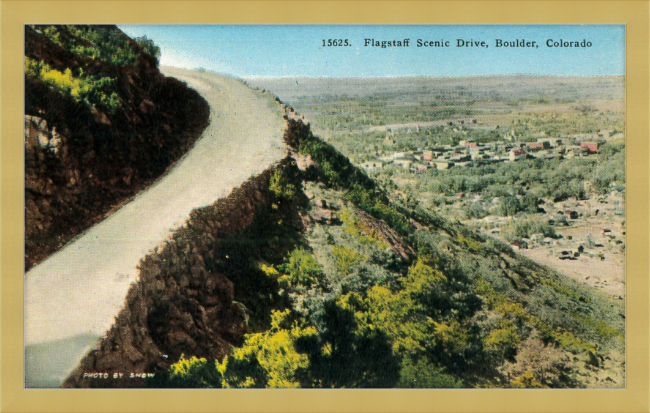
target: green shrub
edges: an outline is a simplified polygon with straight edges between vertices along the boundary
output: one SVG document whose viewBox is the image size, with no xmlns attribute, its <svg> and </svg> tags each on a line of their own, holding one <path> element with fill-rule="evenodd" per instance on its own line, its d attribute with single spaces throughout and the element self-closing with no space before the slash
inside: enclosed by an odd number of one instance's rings
<svg viewBox="0 0 650 413">
<path fill-rule="evenodd" d="M 222 388 L 222 375 L 218 370 L 214 360 L 207 360 L 203 358 L 192 357 L 188 359 L 181 355 L 179 361 L 175 363 L 168 369 L 162 372 L 158 373 L 152 378 L 146 379 L 145 386 L 152 388 Z"/>
<path fill-rule="evenodd" d="M 588 298 L 579 295 L 562 284 L 546 278 L 540 277 L 535 274 L 532 274 L 533 279 L 543 284 L 548 286 L 557 292 L 564 295 L 586 303 L 590 303 L 592 301 Z"/>
<path fill-rule="evenodd" d="M 53 69 L 48 65 L 42 62 L 26 57 L 25 58 L 25 73 L 30 76 L 37 78 L 44 82 L 69 95 L 77 101 L 83 101 L 91 106 L 98 105 L 112 112 L 120 106 L 121 102 L 115 91 L 112 90 L 114 86 L 114 79 L 106 77 L 100 78 L 95 78 L 84 75 L 83 70 L 80 70 L 80 76 L 74 76 L 70 68 L 68 68 L 63 72 Z"/>
<path fill-rule="evenodd" d="M 540 218 L 527 218 L 517 220 L 507 235 L 511 240 L 525 238 L 530 238 L 531 235 L 541 233 L 546 237 L 553 238 L 558 238 L 554 228 L 542 219 Z"/>
<path fill-rule="evenodd" d="M 291 287 L 299 285 L 308 286 L 320 282 L 323 276 L 322 271 L 322 267 L 310 252 L 304 249 L 294 249 L 285 260 L 285 263 L 279 266 L 280 271 L 284 273 L 278 280 L 280 284 Z"/>
<path fill-rule="evenodd" d="M 502 197 L 500 205 L 500 212 L 502 216 L 513 216 L 523 209 L 522 208 L 521 204 L 518 198 L 513 196 L 506 196 Z"/>
<path fill-rule="evenodd" d="M 352 188 L 345 193 L 345 198 L 349 200 L 359 207 L 377 218 L 384 220 L 390 226 L 402 234 L 407 234 L 411 231 L 413 227 L 407 218 L 393 207 L 382 201 L 379 197 L 369 190 L 355 184 Z"/>
<path fill-rule="evenodd" d="M 491 350 L 500 350 L 506 352 L 510 352 L 517 349 L 521 341 L 521 337 L 518 333 L 515 324 L 506 319 L 501 319 L 498 324 L 498 328 L 491 331 L 489 335 L 484 338 L 484 344 L 486 349 Z"/>
<path fill-rule="evenodd" d="M 340 215 L 341 220 L 344 224 L 343 231 L 357 239 L 361 244 L 370 245 L 375 245 L 381 248 L 388 248 L 388 244 L 385 243 L 377 231 L 362 223 L 347 210 L 343 210 Z"/>
<path fill-rule="evenodd" d="M 510 388 L 542 388 L 546 387 L 538 380 L 534 377 L 534 373 L 531 371 L 529 371 L 517 378 L 510 381 Z"/>
<path fill-rule="evenodd" d="M 140 52 L 130 39 L 117 28 L 110 26 L 84 25 L 52 25 L 46 26 L 34 25 L 33 28 L 38 29 L 50 40 L 59 46 L 71 52 L 94 60 L 98 59 L 116 65 L 136 65 L 140 56 Z M 142 48 L 143 52 L 157 59 L 160 55 L 160 49 L 149 39 L 145 37 L 134 39 Z"/>
<path fill-rule="evenodd" d="M 527 313 L 522 305 L 511 301 L 504 295 L 495 291 L 486 280 L 480 279 L 477 283 L 476 293 L 485 297 L 489 309 L 497 312 L 507 317 L 511 317 L 520 322 L 527 321 L 534 325 L 541 334 L 544 339 L 553 341 L 564 348 L 571 348 L 581 350 L 597 351 L 595 346 L 576 337 L 570 332 L 561 328 L 554 330 L 538 317 Z"/>
<path fill-rule="evenodd" d="M 229 354 L 216 366 L 223 377 L 223 387 L 228 388 L 297 388 L 304 384 L 304 372 L 310 364 L 307 355 L 299 353 L 296 349 L 295 343 L 299 338 L 311 337 L 316 334 L 316 329 L 296 323 L 292 326 L 287 326 L 286 321 L 290 311 L 286 310 L 282 312 L 273 311 L 271 328 L 266 332 L 246 335 L 245 344 L 240 348 L 233 348 Z"/>
<path fill-rule="evenodd" d="M 467 219 L 480 219 L 490 215 L 489 209 L 488 211 L 482 203 L 476 202 L 462 208 L 463 211 Z"/>
<path fill-rule="evenodd" d="M 463 244 L 467 247 L 475 251 L 480 251 L 484 249 L 484 245 L 472 239 L 466 237 L 461 234 L 457 234 L 456 239 L 456 241 Z"/>
<path fill-rule="evenodd" d="M 274 171 L 270 179 L 269 185 L 269 189 L 277 198 L 285 200 L 290 200 L 294 198 L 296 194 L 296 188 L 294 184 L 289 183 L 286 177 L 285 177 L 282 168 Z"/>
<path fill-rule="evenodd" d="M 538 205 L 540 201 L 538 197 L 534 194 L 530 192 L 523 197 L 522 202 L 522 209 L 529 213 L 537 213 L 539 209 Z"/>
<path fill-rule="evenodd" d="M 591 316 L 584 316 L 578 313 L 572 312 L 571 315 L 573 319 L 594 329 L 597 335 L 602 338 L 612 338 L 623 334 L 623 332 L 615 328 L 610 326 L 602 320 L 595 321 Z"/>
<path fill-rule="evenodd" d="M 150 38 L 149 40 L 146 35 L 144 36 L 133 39 L 142 47 L 144 52 L 155 58 L 158 63 L 161 55 L 160 49 Z"/>
<path fill-rule="evenodd" d="M 561 328 L 554 330 L 540 319 L 538 317 L 530 315 L 529 320 L 537 329 L 542 335 L 544 339 L 553 341 L 563 348 L 572 348 L 578 350 L 586 350 L 594 352 L 597 350 L 595 346 L 576 337 L 570 332 Z"/>
<path fill-rule="evenodd" d="M 432 363 L 425 358 L 420 358 L 416 363 L 409 357 L 405 357 L 401 364 L 400 377 L 396 387 L 403 388 L 464 388 L 463 381 L 452 376 L 444 373 L 444 369 Z"/>
<path fill-rule="evenodd" d="M 343 275 L 347 275 L 351 273 L 353 268 L 354 268 L 367 258 L 353 250 L 348 248 L 336 245 L 333 249 L 333 253 L 338 271 Z"/>
</svg>

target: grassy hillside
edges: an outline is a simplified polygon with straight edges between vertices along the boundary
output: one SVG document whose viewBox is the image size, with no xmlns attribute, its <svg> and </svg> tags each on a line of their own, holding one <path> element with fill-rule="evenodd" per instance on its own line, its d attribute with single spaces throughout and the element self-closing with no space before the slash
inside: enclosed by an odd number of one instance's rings
<svg viewBox="0 0 650 413">
<path fill-rule="evenodd" d="M 29 268 L 49 255 L 74 236 L 102 218 L 113 207 L 128 199 L 159 176 L 189 148 L 208 123 L 209 106 L 198 94 L 176 79 L 164 77 L 158 70 L 159 49 L 148 38 L 131 39 L 114 26 L 50 26 L 34 25 L 25 27 L 25 187 L 26 223 L 25 268 Z"/>
<path fill-rule="evenodd" d="M 433 214 L 391 199 L 386 192 L 329 145 L 315 137 L 290 109 L 285 140 L 294 149 L 285 161 L 245 184 L 228 198 L 194 212 L 188 222 L 164 248 L 142 259 L 140 280 L 133 287 L 115 325 L 63 385 L 67 387 L 392 387 L 416 388 L 461 387 L 622 387 L 624 382 L 624 320 L 622 304 L 516 254 L 509 246 Z M 147 379 L 103 380 L 82 377 L 82 373 L 94 371 L 112 373 L 127 371 L 147 373 Z"/>
</svg>

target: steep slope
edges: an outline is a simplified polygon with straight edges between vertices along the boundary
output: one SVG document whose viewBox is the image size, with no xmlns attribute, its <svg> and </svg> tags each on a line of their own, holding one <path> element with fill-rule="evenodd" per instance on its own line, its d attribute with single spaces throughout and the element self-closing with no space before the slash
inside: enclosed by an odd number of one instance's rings
<svg viewBox="0 0 650 413">
<path fill-rule="evenodd" d="M 293 149 L 282 163 L 247 182 L 227 199 L 193 212 L 187 224 L 160 250 L 142 259 L 140 279 L 132 288 L 114 326 L 62 386 L 67 387 L 566 387 L 621 387 L 624 382 L 624 319 L 621 304 L 519 256 L 508 246 L 421 210 L 411 210 L 391 197 L 329 145 L 317 139 L 295 113 L 287 107 L 286 143 Z"/>
<path fill-rule="evenodd" d="M 238 80 L 213 74 L 170 69 L 166 71 L 192 84 L 210 105 L 210 123 L 192 149 L 163 177 L 109 217 L 91 228 L 47 259 L 27 272 L 25 279 L 25 330 L 27 381 L 30 386 L 58 386 L 84 355 L 90 344 L 110 328 L 123 303 L 131 285 L 138 277 L 138 261 L 146 254 L 169 239 L 190 216 L 191 211 L 227 195 L 235 187 L 284 157 L 286 149 L 282 139 L 284 124 L 281 108 L 271 96 L 252 90 Z M 57 359 L 56 372 L 45 374 L 40 368 L 45 364 L 51 364 Z"/>
<path fill-rule="evenodd" d="M 100 220 L 113 209 L 126 201 L 161 175 L 190 148 L 208 122 L 209 110 L 207 103 L 200 95 L 176 79 L 163 76 L 158 69 L 158 48 L 147 38 L 132 40 L 114 26 L 35 26 L 25 26 L 25 199 L 26 211 L 25 234 L 25 268 L 29 269 L 65 244 L 70 239 Z"/>
</svg>

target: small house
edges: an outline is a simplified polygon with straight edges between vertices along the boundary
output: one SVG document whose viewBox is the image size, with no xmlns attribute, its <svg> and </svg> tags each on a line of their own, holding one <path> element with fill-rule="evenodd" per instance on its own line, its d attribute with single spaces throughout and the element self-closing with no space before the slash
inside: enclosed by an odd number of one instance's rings
<svg viewBox="0 0 650 413">
<path fill-rule="evenodd" d="M 566 210 L 565 212 L 564 210 L 564 215 L 568 216 L 571 219 L 576 219 L 578 218 L 578 214 L 576 211 L 572 210 Z"/>
<path fill-rule="evenodd" d="M 581 142 L 580 147 L 580 148 L 587 149 L 588 153 L 590 154 L 597 153 L 598 149 L 598 143 L 594 142 Z"/>
<path fill-rule="evenodd" d="M 523 159 L 526 157 L 526 152 L 522 149 L 514 149 L 516 150 L 511 150 L 509 153 L 509 157 L 510 161 L 514 161 L 518 160 Z"/>
<path fill-rule="evenodd" d="M 434 160 L 436 161 L 432 161 L 432 165 L 436 165 L 434 166 L 439 170 L 445 170 L 454 165 L 454 164 L 455 163 L 442 160 Z"/>
</svg>

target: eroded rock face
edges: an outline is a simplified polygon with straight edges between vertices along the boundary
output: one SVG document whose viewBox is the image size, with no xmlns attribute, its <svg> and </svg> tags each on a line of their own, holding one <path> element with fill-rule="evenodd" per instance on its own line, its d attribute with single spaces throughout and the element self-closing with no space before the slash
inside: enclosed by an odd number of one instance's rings
<svg viewBox="0 0 650 413">
<path fill-rule="evenodd" d="M 24 129 L 25 141 L 25 151 L 32 152 L 39 149 L 48 149 L 57 154 L 62 140 L 55 128 L 49 130 L 46 120 L 36 116 L 25 115 Z"/>
<path fill-rule="evenodd" d="M 127 298 L 127 306 L 120 312 L 115 324 L 100 343 L 83 360 L 80 365 L 63 384 L 62 387 L 143 387 L 143 381 L 138 375 L 157 372 L 167 368 L 183 354 L 214 358 L 219 358 L 226 354 L 232 345 L 240 344 L 245 330 L 244 315 L 241 309 L 233 303 L 233 285 L 225 276 L 198 269 L 177 279 L 160 270 L 166 263 L 159 257 L 154 257 L 145 262 L 145 278 L 133 286 Z"/>
<path fill-rule="evenodd" d="M 292 149 L 289 149 L 289 155 L 294 161 L 299 170 L 305 172 L 311 167 L 315 166 L 315 163 L 309 155 L 305 156 L 296 151 Z"/>
<path fill-rule="evenodd" d="M 377 219 L 373 217 L 361 210 L 356 210 L 355 213 L 357 219 L 361 225 L 367 228 L 377 236 L 384 242 L 389 245 L 391 249 L 405 261 L 409 261 L 415 254 L 413 248 L 403 241 L 400 235 L 385 222 Z"/>
<path fill-rule="evenodd" d="M 227 354 L 231 347 L 241 345 L 246 331 L 245 315 L 241 305 L 235 301 L 234 286 L 229 275 L 214 268 L 229 268 L 225 251 L 232 246 L 230 240 L 247 237 L 243 233 L 270 209 L 271 195 L 267 188 L 271 171 L 267 172 L 248 181 L 226 198 L 219 200 L 211 206 L 192 211 L 190 220 L 163 248 L 145 257 L 140 263 L 140 278 L 129 290 L 124 307 L 116 318 L 115 324 L 64 382 L 61 387 L 142 387 L 146 376 L 166 369 L 183 355 L 217 359 Z M 218 266 L 214 266 L 219 260 L 224 261 Z M 238 283 L 246 282 L 239 278 Z"/>
</svg>

